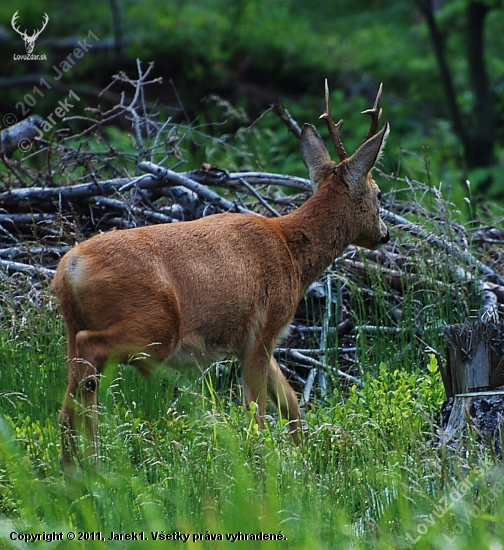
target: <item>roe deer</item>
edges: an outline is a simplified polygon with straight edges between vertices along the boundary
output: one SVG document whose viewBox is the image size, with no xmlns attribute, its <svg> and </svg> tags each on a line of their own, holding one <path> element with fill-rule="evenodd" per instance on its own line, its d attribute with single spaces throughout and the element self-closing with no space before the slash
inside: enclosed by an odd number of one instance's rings
<svg viewBox="0 0 504 550">
<path fill-rule="evenodd" d="M 264 426 L 267 394 L 279 409 L 280 416 L 290 421 L 290 432 L 295 442 L 299 444 L 301 430 L 298 398 L 273 357 L 273 351 L 278 339 L 287 332 L 297 306 L 307 288 L 350 243 L 373 249 L 389 240 L 388 230 L 380 217 L 380 191 L 369 173 L 382 153 L 389 130 L 388 122 L 378 134 L 380 88 L 374 108 L 364 112 L 372 115 L 371 128 L 360 148 L 349 158 L 339 137 L 342 121 L 334 125 L 329 108 L 329 94 L 326 81 L 326 112 L 320 117 L 326 119 L 331 138 L 340 158 L 340 163 L 333 162 L 323 141 L 314 126 L 305 123 L 300 139 L 301 157 L 309 170 L 314 193 L 298 210 L 277 218 L 266 218 L 259 215 L 232 213 L 217 214 L 193 221 L 114 231 L 94 236 L 71 249 L 60 262 L 52 286 L 59 300 L 67 332 L 68 384 L 60 416 L 63 464 L 71 464 L 77 455 L 77 429 L 83 421 L 91 440 L 91 453 L 97 454 L 97 388 L 100 374 L 109 356 L 126 363 L 130 354 L 141 351 L 174 367 L 190 364 L 203 365 L 225 355 L 234 355 L 240 362 L 245 407 L 256 401 L 258 425 Z M 134 363 L 140 371 L 146 366 Z"/>
</svg>

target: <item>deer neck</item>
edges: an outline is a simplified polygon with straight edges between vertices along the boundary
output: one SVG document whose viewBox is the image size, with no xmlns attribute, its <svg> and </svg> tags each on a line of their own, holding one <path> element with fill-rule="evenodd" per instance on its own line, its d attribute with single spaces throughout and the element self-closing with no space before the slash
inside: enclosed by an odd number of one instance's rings
<svg viewBox="0 0 504 550">
<path fill-rule="evenodd" d="M 351 243 L 353 236 L 353 211 L 349 203 L 348 191 L 332 185 L 322 185 L 315 194 L 294 212 L 277 219 L 282 231 L 294 262 L 297 266 L 303 294 L 307 288 L 334 260 Z"/>
</svg>

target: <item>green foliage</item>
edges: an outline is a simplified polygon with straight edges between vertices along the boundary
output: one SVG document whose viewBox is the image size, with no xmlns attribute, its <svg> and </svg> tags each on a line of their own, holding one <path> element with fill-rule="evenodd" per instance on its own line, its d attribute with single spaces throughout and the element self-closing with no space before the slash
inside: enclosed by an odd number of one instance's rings
<svg viewBox="0 0 504 550">
<path fill-rule="evenodd" d="M 436 441 L 435 424 L 443 393 L 436 357 L 425 353 L 425 348 L 441 351 L 440 326 L 468 318 L 474 293 L 469 284 L 454 286 L 450 271 L 460 267 L 417 246 L 414 251 L 424 258 L 424 271 L 403 276 L 401 310 L 386 308 L 386 288 L 379 276 L 370 273 L 373 292 L 367 295 L 359 282 L 342 273 L 342 284 L 350 285 L 352 314 L 358 327 L 358 357 L 363 387 L 347 387 L 329 376 L 329 396 L 306 406 L 307 433 L 301 449 L 293 447 L 284 424 L 273 415 L 264 430 L 259 429 L 252 411 L 244 412 L 233 384 L 233 367 L 223 363 L 231 382 L 225 385 L 214 370 L 181 374 L 160 370 L 150 379 L 142 379 L 129 367 L 109 365 L 100 384 L 101 467 L 94 476 L 83 473 L 65 483 L 60 474 L 57 416 L 65 386 L 63 327 L 45 285 L 32 286 L 22 279 L 0 280 L 0 548 L 20 548 L 23 543 L 11 540 L 9 533 L 76 532 L 144 532 L 150 540 L 141 547 L 159 547 L 151 532 L 203 534 L 202 538 L 191 542 L 193 548 L 221 548 L 235 543 L 205 540 L 205 534 L 280 533 L 287 541 L 254 541 L 254 546 L 298 549 L 329 548 L 447 548 L 500 548 L 504 535 L 504 496 L 498 482 L 501 470 L 474 440 L 461 449 L 444 448 Z M 411 2 L 368 2 L 364 11 L 358 2 L 322 3 L 316 6 L 279 0 L 172 2 L 161 4 L 145 0 L 121 5 L 125 34 L 129 37 L 128 58 L 156 59 L 160 74 L 186 81 L 188 96 L 199 101 L 206 90 L 246 78 L 263 87 L 273 83 L 290 92 L 284 103 L 297 121 L 314 121 L 322 111 L 323 76 L 330 78 L 334 116 L 346 119 L 342 135 L 349 152 L 357 149 L 369 122 L 359 113 L 370 105 L 365 98 L 380 80 L 386 81 L 386 118 L 392 122 L 392 132 L 383 164 L 384 172 L 427 182 L 417 189 L 406 180 L 379 181 L 390 198 L 405 196 L 438 214 L 429 229 L 451 241 L 450 219 L 463 219 L 462 205 L 472 206 L 471 190 L 461 186 L 460 146 L 444 116 L 442 93 L 424 26 L 415 23 Z M 257 170 L 306 175 L 295 141 L 272 114 L 251 126 L 246 114 L 250 106 L 240 97 L 234 104 L 214 98 L 206 103 L 197 121 L 183 128 L 184 137 L 178 144 L 188 170 L 206 161 L 228 170 Z M 48 11 L 57 36 L 84 34 L 90 29 L 98 36 L 111 36 L 111 21 L 106 3 L 90 11 L 86 4 L 36 3 L 20 15 L 36 27 L 38 14 Z M 132 134 L 109 126 L 85 146 L 105 154 L 114 147 L 130 155 L 122 170 L 135 169 L 136 151 Z M 489 65 L 496 75 L 502 73 L 499 35 L 503 13 L 494 13 L 489 21 Z M 447 36 L 460 90 L 467 88 L 460 36 L 454 32 Z M 462 2 L 444 3 L 440 23 L 460 31 Z M 72 74 L 75 79 L 94 68 L 89 55 Z M 76 541 L 72 548 L 104 548 L 101 540 Z M 107 548 L 138 548 L 135 541 L 107 541 Z M 73 178 L 86 177 L 92 165 L 77 166 Z M 408 236 L 397 237 L 398 251 L 409 250 Z M 328 354 L 328 372 L 337 365 L 338 351 Z M 162 150 L 158 156 L 178 164 L 180 157 Z M 483 171 L 470 175 L 474 186 L 488 176 Z M 6 22 L 12 15 L 12 5 L 0 7 Z M 438 188 L 457 205 L 446 205 L 439 197 Z M 442 502 L 454 505 L 445 513 L 438 512 Z M 368 338 L 369 326 L 385 328 Z M 471 110 L 472 97 L 465 97 L 464 110 Z M 55 542 L 53 548 L 68 548 L 68 541 Z M 400 320 L 401 331 L 392 330 Z"/>
<path fill-rule="evenodd" d="M 198 82 L 209 77 L 215 84 L 225 78 L 225 64 L 229 57 L 223 46 L 223 39 L 229 31 L 230 23 L 225 13 L 220 11 L 210 2 L 201 4 L 176 2 L 160 4 L 150 0 L 133 4 L 128 11 L 127 26 L 128 30 L 134 30 L 131 34 L 133 40 L 130 50 L 132 58 L 148 59 L 162 55 L 168 56 L 174 72 L 184 69 L 185 78 L 190 82 Z M 143 21 L 144 25 L 138 27 L 138 21 Z"/>
<path fill-rule="evenodd" d="M 114 60 L 110 53 L 87 53 L 64 78 L 66 84 L 77 89 L 85 82 L 87 86 L 103 88 L 120 69 L 133 76 L 135 59 L 155 60 L 157 74 L 173 84 L 183 102 L 188 119 L 216 123 L 200 102 L 210 94 L 220 93 L 255 116 L 277 97 L 282 98 L 290 110 L 296 111 L 298 122 L 315 120 L 322 110 L 323 78 L 328 77 L 332 90 L 344 90 L 335 100 L 334 113 L 346 121 L 344 132 L 349 150 L 354 150 L 360 141 L 365 122 L 358 112 L 366 107 L 381 80 L 385 86 L 384 114 L 393 126 L 384 168 L 401 176 L 442 181 L 446 198 L 459 202 L 463 182 L 469 176 L 477 195 L 478 184 L 493 175 L 494 184 L 489 193 L 497 196 L 502 192 L 498 177 L 492 172 L 467 174 L 460 144 L 451 127 L 444 93 L 426 25 L 412 2 L 404 1 L 323 3 L 314 7 L 308 3 L 279 0 L 249 0 L 242 2 L 227 0 L 200 0 L 196 2 L 142 0 L 118 4 L 122 31 L 127 41 L 122 60 Z M 29 11 L 20 6 L 20 18 L 26 26 L 36 28 L 43 13 L 48 12 L 51 37 L 86 36 L 89 30 L 101 39 L 113 37 L 113 17 L 108 3 L 90 9 L 83 4 L 62 5 L 58 0 L 44 2 L 31 2 Z M 467 1 L 441 3 L 435 15 L 445 40 L 459 103 L 469 125 L 475 105 L 467 70 L 465 13 Z M 500 75 L 503 71 L 500 34 L 504 13 L 495 2 L 488 0 L 492 9 L 487 19 L 485 44 L 489 75 Z M 61 94 L 54 88 L 36 102 L 35 112 L 43 116 L 52 112 Z M 498 115 L 504 112 L 502 84 L 493 77 L 492 92 Z M 3 107 L 14 106 L 30 89 L 7 89 Z M 502 164 L 502 126 L 497 122 L 497 166 Z M 157 93 L 151 88 L 149 95 L 165 105 L 170 86 Z M 5 73 L 22 74 L 29 66 L 9 63 Z M 6 4 L 0 10 L 4 22 L 12 18 L 12 7 Z M 86 93 L 73 114 L 77 114 L 91 103 Z M 39 72 L 50 72 L 54 57 L 38 67 Z M 117 133 L 117 147 L 125 140 Z M 253 98 L 259 90 L 261 95 L 259 103 Z"/>
<path fill-rule="evenodd" d="M 478 548 L 489 548 L 501 534 L 504 503 L 494 470 L 484 452 L 472 443 L 463 455 L 436 448 L 432 426 L 443 395 L 437 361 L 432 354 L 421 368 L 408 370 L 382 362 L 375 376 L 364 376 L 362 387 L 335 388 L 325 401 L 311 405 L 306 414 L 307 432 L 301 449 L 293 447 L 284 424 L 272 418 L 264 431 L 259 429 L 252 411 L 246 412 L 226 387 L 221 388 L 215 370 L 182 374 L 161 370 L 149 379 L 141 379 L 131 367 L 109 365 L 100 386 L 101 466 L 95 475 L 81 474 L 65 483 L 58 467 L 59 446 L 56 418 L 64 388 L 62 327 L 52 310 L 52 298 L 43 292 L 38 298 L 42 315 L 25 298 L 18 301 L 14 322 L 2 329 L 0 395 L 3 413 L 0 419 L 0 536 L 2 548 L 17 548 L 17 542 L 10 539 L 10 533 L 99 532 L 106 538 L 115 533 L 145 532 L 145 548 L 160 544 L 152 539 L 154 532 L 189 534 L 194 548 L 227 547 L 232 541 L 210 541 L 210 534 L 264 533 L 282 535 L 286 541 L 254 541 L 257 547 L 304 548 L 399 548 L 420 536 L 417 548 L 430 548 L 449 535 L 455 537 L 455 549 L 478 542 Z M 453 511 L 432 521 L 424 534 L 424 518 L 439 508 L 440 499 L 449 498 L 454 490 L 463 491 Z M 482 494 L 497 493 L 483 515 L 476 513 Z M 106 540 L 107 548 L 135 548 L 139 542 Z M 71 543 L 74 548 L 99 548 L 104 544 L 96 539 Z M 53 541 L 54 548 L 67 547 L 69 541 Z M 474 514 L 469 525 L 461 523 L 466 514 Z M 175 547 L 186 543 L 169 541 Z"/>
<path fill-rule="evenodd" d="M 384 435 L 396 438 L 402 433 L 407 433 L 407 429 L 419 433 L 424 426 L 424 418 L 418 414 L 418 408 L 422 408 L 428 418 L 433 418 L 445 398 L 436 358 L 431 354 L 426 374 L 417 375 L 398 370 L 389 371 L 384 363 L 380 364 L 378 377 L 369 379 L 360 392 L 354 385 L 343 407 L 339 406 L 338 411 L 345 415 L 350 411 L 357 415 L 365 415 L 368 420 L 379 425 L 385 431 Z"/>
</svg>

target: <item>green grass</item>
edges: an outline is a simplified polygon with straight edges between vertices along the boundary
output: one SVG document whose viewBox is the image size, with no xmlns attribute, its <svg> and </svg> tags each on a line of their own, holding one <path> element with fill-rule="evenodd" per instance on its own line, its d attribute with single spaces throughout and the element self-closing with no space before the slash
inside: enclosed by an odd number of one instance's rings
<svg viewBox="0 0 504 550">
<path fill-rule="evenodd" d="M 315 395 L 306 410 L 307 434 L 300 449 L 295 447 L 272 409 L 266 429 L 258 429 L 253 414 L 243 409 L 234 364 L 225 363 L 201 373 L 197 369 L 182 375 L 163 368 L 147 380 L 126 366 L 109 365 L 99 387 L 101 467 L 64 482 L 59 465 L 59 435 L 57 417 L 65 389 L 65 338 L 58 308 L 46 282 L 34 283 L 21 275 L 0 278 L 0 550 L 47 544 L 26 542 L 11 534 L 78 533 L 72 548 L 162 548 L 164 543 L 174 547 L 213 548 L 250 544 L 238 537 L 262 533 L 280 540 L 253 540 L 254 547 L 301 549 L 503 548 L 504 501 L 500 467 L 491 453 L 477 446 L 475 433 L 458 448 L 440 446 L 436 436 L 436 419 L 444 394 L 435 356 L 443 357 L 442 325 L 466 320 L 478 306 L 479 286 L 468 284 L 459 261 L 393 228 L 394 251 L 404 259 L 400 291 L 393 291 L 383 276 L 371 270 L 360 276 L 342 260 L 327 279 L 325 303 L 328 328 L 338 323 L 342 311 L 350 312 L 355 325 L 355 366 L 363 385 L 359 388 L 346 386 L 332 374 L 340 359 L 341 342 L 328 330 L 326 339 L 328 392 L 325 396 Z M 427 187 L 410 184 L 407 191 L 426 212 L 409 216 L 449 242 L 458 242 L 456 221 L 462 217 Z M 221 165 L 238 167 L 249 158 L 266 165 L 265 141 L 243 134 L 245 156 L 222 157 Z M 106 540 L 112 533 L 143 533 L 149 541 Z M 308 304 L 309 323 L 322 326 L 320 303 Z M 189 541 L 154 539 L 156 533 L 189 535 Z M 69 540 L 53 541 L 52 548 L 68 548 Z M 271 146 L 282 148 L 281 139 Z"/>
<path fill-rule="evenodd" d="M 339 308 L 348 308 L 357 326 L 357 364 L 363 384 L 360 389 L 343 385 L 328 373 L 329 394 L 314 399 L 306 411 L 307 433 L 302 446 L 296 449 L 273 411 L 266 429 L 259 431 L 253 415 L 243 410 L 232 364 L 223 366 L 228 376 L 217 376 L 217 368 L 182 375 L 163 369 L 148 381 L 126 366 L 109 366 L 100 386 L 101 468 L 65 482 L 60 471 L 57 417 L 65 389 L 64 332 L 55 303 L 45 283 L 34 285 L 22 276 L 0 277 L 0 549 L 48 547 L 46 542 L 23 542 L 22 534 L 63 533 L 66 540 L 52 542 L 50 548 L 161 548 L 165 547 L 216 548 L 249 544 L 238 535 L 274 534 L 278 540 L 253 540 L 253 547 L 301 549 L 502 548 L 504 517 L 502 471 L 494 456 L 477 446 L 475 433 L 458 448 L 439 447 L 435 429 L 436 415 L 444 396 L 435 358 L 424 351 L 443 352 L 440 326 L 470 318 L 474 291 L 463 276 L 452 274 L 460 267 L 427 243 L 412 243 L 394 230 L 398 251 L 408 258 L 400 300 L 376 274 L 368 286 L 342 266 L 337 276 L 342 298 L 334 307 L 333 324 L 339 317 Z M 322 76 L 330 76 L 335 112 L 345 120 L 345 143 L 354 151 L 369 122 L 359 112 L 370 106 L 359 96 L 348 99 L 338 87 L 339 68 L 350 58 L 357 75 L 381 62 L 381 78 L 403 98 L 392 64 L 384 63 L 383 45 L 407 59 L 418 78 L 411 78 L 422 91 L 437 84 L 429 52 L 422 50 L 420 58 L 408 54 L 418 50 L 417 38 L 399 52 L 383 20 L 408 30 L 411 10 L 403 6 L 402 19 L 371 9 L 372 30 L 348 16 L 339 22 L 349 40 L 342 41 L 332 30 L 333 8 L 326 13 L 311 9 L 295 18 L 281 1 L 273 5 L 280 27 L 271 30 L 271 1 L 232 5 L 235 24 L 218 9 L 232 4 L 215 0 L 206 13 L 182 2 L 149 11 L 134 3 L 125 13 L 125 24 L 140 29 L 136 9 L 150 35 L 130 44 L 131 53 L 152 57 L 171 48 L 173 60 L 184 49 L 187 82 L 226 81 L 229 69 L 253 47 L 253 68 L 263 78 L 273 71 L 284 84 L 295 78 L 298 91 L 285 103 L 297 121 L 316 120 L 322 109 Z M 305 175 L 297 145 L 273 114 L 249 128 L 237 106 L 233 113 L 217 101 L 198 118 L 199 127 L 174 147 L 191 151 L 182 169 L 192 169 L 207 161 L 230 170 L 251 169 Z M 384 170 L 409 177 L 444 182 L 444 190 L 461 209 L 469 191 L 458 184 L 457 143 L 445 122 L 439 121 L 421 135 L 410 108 L 391 94 L 386 112 L 394 127 L 387 151 L 402 151 L 386 155 Z M 395 180 L 380 182 L 388 198 L 423 203 L 432 215 L 417 218 L 436 234 L 457 242 L 451 221 L 469 217 L 437 203 L 435 190 Z M 88 149 L 127 151 L 128 157 L 115 158 L 109 176 L 136 166 L 134 151 L 125 135 L 109 127 Z M 106 19 L 80 17 L 77 3 L 70 12 L 48 12 L 62 32 L 109 34 Z M 93 173 L 105 176 L 100 157 L 90 157 L 90 165 L 73 166 L 57 173 L 60 183 Z M 228 119 L 227 133 L 240 126 L 235 136 L 214 129 L 218 137 L 203 136 L 207 124 Z M 143 533 L 147 541 L 106 541 L 111 533 Z M 365 324 L 399 330 L 368 333 Z M 338 350 L 327 355 L 330 368 L 338 365 Z M 167 539 L 175 533 L 188 535 L 188 542 Z M 324 24 L 323 36 L 304 31 Z M 300 104 L 294 97 L 304 88 L 308 95 Z M 85 72 L 91 57 L 74 69 Z M 340 342 L 329 339 L 326 346 L 337 349 Z M 160 161 L 167 153 L 163 148 L 153 160 Z M 413 99 L 422 105 L 422 94 L 414 93 Z M 68 533 L 76 533 L 76 539 L 69 544 Z"/>
<path fill-rule="evenodd" d="M 258 548 L 320 549 L 331 548 L 500 548 L 504 533 L 504 499 L 500 468 L 470 438 L 461 450 L 437 447 L 432 423 L 444 395 L 435 357 L 410 372 L 382 362 L 373 375 L 363 376 L 363 388 L 339 388 L 334 382 L 330 395 L 310 406 L 305 417 L 308 431 L 301 448 L 294 447 L 285 430 L 273 414 L 265 430 L 259 430 L 252 415 L 239 406 L 239 390 L 221 382 L 215 368 L 203 374 L 196 370 L 183 375 L 162 369 L 150 379 L 142 379 L 129 367 L 117 366 L 108 368 L 100 390 L 101 466 L 94 474 L 81 474 L 66 484 L 60 473 L 57 416 L 65 385 L 63 329 L 49 291 L 42 285 L 32 294 L 19 292 L 20 283 L 5 285 L 2 328 L 0 332 L 0 549 L 23 548 L 37 544 L 13 540 L 11 533 L 73 533 L 96 540 L 53 541 L 51 548 L 160 548 L 164 547 L 222 548 L 239 544 L 241 535 L 271 534 L 282 540 L 240 541 Z M 111 533 L 143 533 L 149 541 L 97 540 L 98 532 L 107 540 Z M 181 533 L 189 536 L 188 542 L 154 540 L 155 532 L 165 536 Z"/>
</svg>

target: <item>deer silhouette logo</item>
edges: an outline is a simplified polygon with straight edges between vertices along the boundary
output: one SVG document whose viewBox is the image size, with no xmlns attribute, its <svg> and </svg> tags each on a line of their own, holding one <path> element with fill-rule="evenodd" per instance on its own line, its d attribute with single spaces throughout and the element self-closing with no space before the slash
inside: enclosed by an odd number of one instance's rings
<svg viewBox="0 0 504 550">
<path fill-rule="evenodd" d="M 27 35 L 27 30 L 21 32 L 17 26 L 16 28 L 16 20 L 18 16 L 18 11 L 16 11 L 11 21 L 12 28 L 24 39 L 26 51 L 28 54 L 32 54 L 35 44 L 36 40 L 40 34 L 45 28 L 49 20 L 48 14 L 44 13 L 43 25 L 40 30 L 35 30 L 31 36 Z"/>
</svg>

